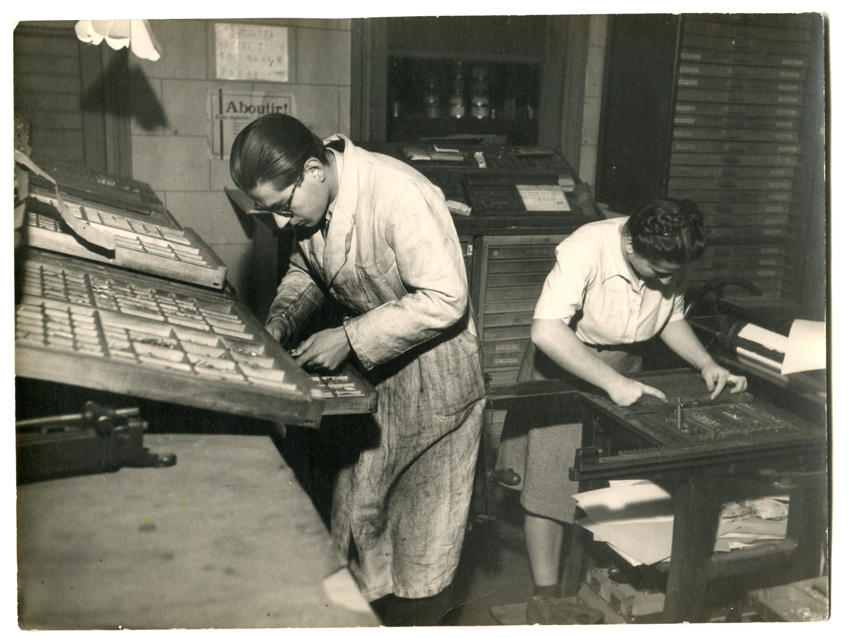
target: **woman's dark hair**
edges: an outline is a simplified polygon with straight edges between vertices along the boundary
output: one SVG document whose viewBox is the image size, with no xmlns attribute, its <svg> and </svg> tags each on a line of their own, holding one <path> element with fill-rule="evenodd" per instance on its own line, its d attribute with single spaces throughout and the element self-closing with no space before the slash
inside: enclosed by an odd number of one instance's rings
<svg viewBox="0 0 852 638">
<path fill-rule="evenodd" d="M 250 191 L 266 182 L 278 190 L 283 190 L 295 182 L 309 159 L 314 158 L 327 165 L 325 150 L 322 140 L 297 119 L 288 115 L 276 113 L 265 115 L 249 123 L 236 137 L 231 147 L 230 160 L 230 173 L 235 185 L 244 192 Z"/>
<path fill-rule="evenodd" d="M 703 215 L 692 200 L 655 199 L 629 217 L 624 228 L 631 238 L 634 251 L 640 256 L 654 263 L 664 262 L 684 266 L 697 259 L 703 254 L 705 243 L 703 224 Z"/>
</svg>

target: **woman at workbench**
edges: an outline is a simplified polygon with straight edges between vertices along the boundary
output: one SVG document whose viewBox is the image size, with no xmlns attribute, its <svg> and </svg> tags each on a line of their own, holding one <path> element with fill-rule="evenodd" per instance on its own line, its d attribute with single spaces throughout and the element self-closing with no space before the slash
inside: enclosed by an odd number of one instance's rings
<svg viewBox="0 0 852 638">
<path fill-rule="evenodd" d="M 415 170 L 396 159 L 362 150 L 341 134 L 322 141 L 294 117 L 274 113 L 253 121 L 235 137 L 230 158 L 231 175 L 236 185 L 255 201 L 257 208 L 272 214 L 279 229 L 291 224 L 295 237 L 290 263 L 269 311 L 266 327 L 274 337 L 289 347 L 296 362 L 312 371 L 334 372 L 348 359 L 361 368 L 378 393 L 378 410 L 371 418 L 377 441 L 361 441 L 356 459 L 339 473 L 335 481 L 331 518 L 332 536 L 352 562 L 363 592 L 386 625 L 434 624 L 448 608 L 444 595 L 457 567 L 468 514 L 484 404 L 484 385 L 461 248 L 441 191 Z M 348 313 L 341 326 L 316 332 L 298 343 L 300 331 L 327 295 L 339 302 Z"/>
<path fill-rule="evenodd" d="M 699 371 L 714 399 L 729 384 L 734 392 L 743 392 L 747 384 L 745 377 L 733 375 L 715 362 L 697 338 L 684 316 L 685 266 L 699 258 L 704 250 L 703 216 L 691 200 L 654 200 L 633 215 L 586 224 L 556 247 L 557 263 L 547 278 L 537 304 L 531 328 L 532 347 L 525 354 L 518 381 L 540 378 L 577 377 L 605 391 L 615 404 L 627 407 L 646 394 L 667 401 L 667 397 L 658 389 L 624 375 L 641 371 L 640 343 L 657 336 L 679 356 Z M 528 608 L 528 620 L 545 624 L 571 614 L 570 606 L 556 600 L 560 556 L 564 527 L 573 521 L 575 485 L 567 474 L 581 441 L 581 425 L 577 423 L 538 426 L 527 419 L 528 436 L 504 436 L 497 464 L 498 480 L 521 491 L 521 504 L 525 511 L 525 538 L 536 590 Z M 507 416 L 506 435 L 510 435 L 517 415 Z"/>
</svg>

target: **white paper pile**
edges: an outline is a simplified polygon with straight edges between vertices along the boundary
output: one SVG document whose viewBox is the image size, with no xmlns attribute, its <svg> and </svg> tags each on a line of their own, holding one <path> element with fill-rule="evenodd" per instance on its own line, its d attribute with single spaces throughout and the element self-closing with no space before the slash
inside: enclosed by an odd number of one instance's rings
<svg viewBox="0 0 852 638">
<path fill-rule="evenodd" d="M 671 554 L 673 522 L 673 503 L 671 495 L 652 481 L 611 481 L 610 487 L 577 494 L 574 498 L 587 516 L 577 523 L 593 533 L 595 540 L 606 542 L 631 565 L 652 564 L 669 559 Z M 787 506 L 785 498 L 768 498 L 729 504 L 722 508 L 716 551 L 725 551 L 780 541 L 786 536 Z"/>
</svg>

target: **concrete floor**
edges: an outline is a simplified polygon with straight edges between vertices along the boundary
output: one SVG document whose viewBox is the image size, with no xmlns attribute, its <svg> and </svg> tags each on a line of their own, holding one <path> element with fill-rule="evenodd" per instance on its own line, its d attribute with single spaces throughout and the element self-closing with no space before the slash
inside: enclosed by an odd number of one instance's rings
<svg viewBox="0 0 852 638">
<path fill-rule="evenodd" d="M 523 520 L 516 493 L 505 490 L 498 493 L 497 517 L 495 521 L 476 525 L 468 534 L 452 592 L 454 608 L 444 617 L 444 624 L 450 626 L 486 626 L 499 624 L 491 612 L 491 607 L 526 602 L 532 594 L 533 584 L 524 543 Z"/>
</svg>

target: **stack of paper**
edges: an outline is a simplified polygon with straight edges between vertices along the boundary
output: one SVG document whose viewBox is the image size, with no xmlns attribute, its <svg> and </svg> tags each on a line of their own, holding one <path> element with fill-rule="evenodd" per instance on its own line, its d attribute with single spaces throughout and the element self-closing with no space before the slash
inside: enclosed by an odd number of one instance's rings
<svg viewBox="0 0 852 638">
<path fill-rule="evenodd" d="M 631 565 L 652 564 L 669 559 L 671 554 L 673 522 L 672 495 L 651 481 L 611 481 L 610 487 L 577 494 L 574 498 L 587 516 L 577 523 L 593 533 L 595 540 L 606 542 Z M 730 504 L 722 509 L 716 551 L 727 551 L 744 547 L 753 547 L 761 543 L 774 543 L 786 536 L 787 509 L 784 499 L 776 498 Z"/>
</svg>

